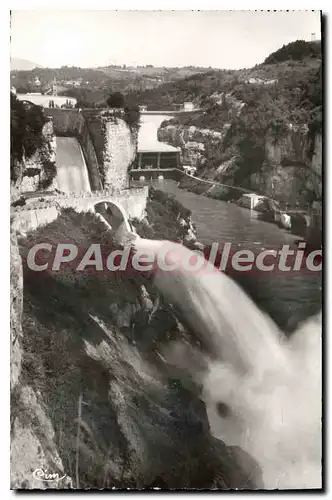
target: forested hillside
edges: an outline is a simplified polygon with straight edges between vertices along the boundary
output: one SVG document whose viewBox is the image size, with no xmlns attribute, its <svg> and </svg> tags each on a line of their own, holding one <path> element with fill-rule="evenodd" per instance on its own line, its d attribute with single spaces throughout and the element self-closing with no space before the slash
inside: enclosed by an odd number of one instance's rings
<svg viewBox="0 0 332 500">
<path fill-rule="evenodd" d="M 300 177 L 301 192 L 292 192 L 292 198 L 299 197 L 309 201 L 318 196 L 321 189 L 319 154 L 317 147 L 321 149 L 322 113 L 322 63 L 319 43 L 297 41 L 282 48 L 267 58 L 264 63 L 253 68 L 239 71 L 214 71 L 184 79 L 140 94 L 140 101 L 152 108 L 173 109 L 183 101 L 192 100 L 198 109 L 193 113 L 181 113 L 171 120 L 163 123 L 159 131 L 159 139 L 182 148 L 183 162 L 196 167 L 199 176 L 248 188 L 270 194 L 279 187 L 281 197 L 286 183 L 290 183 L 290 166 L 293 174 Z M 309 182 L 306 178 L 314 158 L 317 177 Z"/>
<path fill-rule="evenodd" d="M 204 105 L 206 99 L 215 92 L 235 92 L 240 96 L 247 92 L 249 85 L 260 86 L 266 84 L 266 87 L 273 86 L 272 92 L 279 91 L 283 92 L 298 86 L 302 87 L 316 73 L 320 66 L 321 60 L 320 43 L 304 42 L 299 41 L 288 45 L 288 49 L 284 47 L 270 56 L 261 64 L 257 65 L 253 68 L 240 70 L 213 70 L 183 78 L 174 82 L 169 82 L 154 89 L 149 89 L 142 91 L 137 90 L 128 93 L 127 98 L 137 103 L 146 105 L 151 109 L 174 109 L 185 101 L 194 101 L 199 105 Z M 292 46 L 298 47 L 298 43 L 303 47 L 302 58 L 298 55 L 298 50 L 296 50 L 297 57 L 292 57 Z M 283 59 L 286 55 L 290 54 L 288 59 Z M 273 85 L 271 80 L 277 80 Z"/>
<path fill-rule="evenodd" d="M 135 67 L 118 66 L 113 65 L 97 68 L 84 68 L 72 66 L 63 66 L 59 68 L 36 68 L 25 70 L 12 70 L 11 75 L 11 85 L 15 87 L 18 93 L 37 92 L 45 93 L 50 89 L 55 78 L 58 88 L 58 93 L 73 97 L 79 100 L 80 107 L 102 107 L 110 93 L 116 91 L 126 92 L 141 91 L 158 87 L 166 82 L 170 82 L 199 73 L 205 73 L 207 68 L 192 67 L 174 68 L 155 67 L 151 65 Z M 36 86 L 37 77 L 40 83 Z"/>
</svg>

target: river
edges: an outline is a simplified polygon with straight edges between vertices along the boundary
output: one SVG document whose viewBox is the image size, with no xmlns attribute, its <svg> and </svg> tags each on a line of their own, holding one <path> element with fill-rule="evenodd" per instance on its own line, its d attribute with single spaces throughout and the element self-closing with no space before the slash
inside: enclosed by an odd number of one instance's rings
<svg viewBox="0 0 332 500">
<path fill-rule="evenodd" d="M 175 181 L 166 180 L 154 183 L 155 187 L 175 196 L 178 201 L 192 212 L 192 219 L 196 227 L 198 240 L 206 245 L 210 245 L 214 242 L 231 243 L 236 246 L 258 251 L 265 249 L 279 248 L 284 244 L 291 244 L 299 238 L 274 225 L 250 217 L 250 211 L 232 204 L 188 192 L 178 188 Z M 321 273 L 300 272 L 286 273 L 277 272 L 259 273 L 253 277 L 246 273 L 241 273 L 240 282 L 252 296 L 257 304 L 268 312 L 281 327 L 291 330 L 301 321 L 320 310 L 322 301 L 322 280 Z"/>
</svg>

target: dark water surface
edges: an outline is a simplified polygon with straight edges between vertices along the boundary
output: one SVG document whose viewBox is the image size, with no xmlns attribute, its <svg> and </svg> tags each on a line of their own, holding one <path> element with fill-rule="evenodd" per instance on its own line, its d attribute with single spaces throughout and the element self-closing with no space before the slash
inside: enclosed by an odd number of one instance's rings
<svg viewBox="0 0 332 500">
<path fill-rule="evenodd" d="M 279 248 L 284 244 L 292 245 L 298 237 L 290 234 L 274 225 L 250 217 L 250 211 L 233 204 L 194 194 L 178 188 L 176 181 L 167 180 L 154 183 L 155 187 L 175 196 L 178 201 L 192 212 L 192 219 L 196 226 L 198 240 L 206 245 L 210 245 L 214 242 L 221 243 L 229 242 L 236 247 L 257 251 L 265 249 Z M 285 330 L 292 331 L 300 321 L 320 311 L 322 299 L 322 278 L 321 273 L 304 271 L 285 273 L 279 272 L 260 273 L 238 273 L 237 280 L 261 308 L 270 314 L 277 323 Z"/>
</svg>

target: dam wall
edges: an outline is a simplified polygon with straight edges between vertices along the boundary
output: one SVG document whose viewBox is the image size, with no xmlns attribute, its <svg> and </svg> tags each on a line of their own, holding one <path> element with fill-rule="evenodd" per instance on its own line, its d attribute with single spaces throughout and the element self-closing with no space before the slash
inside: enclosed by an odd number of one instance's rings
<svg viewBox="0 0 332 500">
<path fill-rule="evenodd" d="M 62 136 L 76 137 L 80 143 L 88 169 L 91 188 L 94 191 L 102 189 L 124 189 L 128 187 L 128 169 L 134 160 L 137 152 L 137 139 L 121 116 L 121 110 L 87 110 L 51 108 L 45 113 L 53 118 L 53 126 L 55 135 Z"/>
<path fill-rule="evenodd" d="M 99 166 L 93 141 L 91 137 L 88 125 L 82 113 L 77 109 L 50 108 L 45 111 L 47 115 L 52 117 L 55 136 L 66 137 L 73 137 L 77 138 L 80 144 L 85 160 L 89 176 L 90 186 L 93 191 L 102 189 L 100 173 L 100 166 Z"/>
</svg>

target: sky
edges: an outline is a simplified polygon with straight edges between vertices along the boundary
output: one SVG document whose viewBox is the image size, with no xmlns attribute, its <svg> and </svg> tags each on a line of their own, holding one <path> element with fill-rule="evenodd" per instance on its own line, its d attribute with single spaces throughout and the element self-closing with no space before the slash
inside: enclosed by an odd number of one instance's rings
<svg viewBox="0 0 332 500">
<path fill-rule="evenodd" d="M 168 66 L 198 66 L 231 69 L 248 68 L 264 61 L 265 57 L 285 44 L 299 39 L 310 40 L 312 32 L 320 40 L 320 15 L 319 11 L 183 11 L 49 10 L 13 10 L 11 20 L 11 56 L 29 60 L 37 64 L 48 67 L 59 67 L 63 65 L 87 67 L 102 66 L 112 64 Z"/>
</svg>

